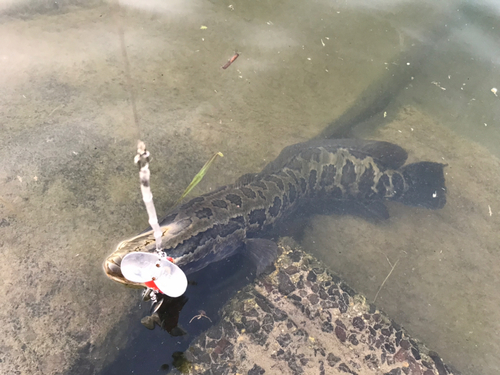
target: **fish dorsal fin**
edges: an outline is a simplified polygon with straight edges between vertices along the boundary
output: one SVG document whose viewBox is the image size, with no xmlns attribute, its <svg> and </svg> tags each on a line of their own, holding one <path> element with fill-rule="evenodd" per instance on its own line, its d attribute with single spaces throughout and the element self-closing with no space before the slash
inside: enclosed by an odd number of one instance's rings
<svg viewBox="0 0 500 375">
<path fill-rule="evenodd" d="M 399 169 L 406 162 L 408 155 L 404 149 L 397 145 L 383 141 L 372 141 L 354 140 L 355 141 L 351 149 L 355 151 L 361 152 L 372 157 L 375 160 L 388 169 Z M 356 145 L 356 141 L 360 142 Z"/>
<path fill-rule="evenodd" d="M 399 146 L 388 142 L 357 139 L 315 139 L 308 141 L 288 146 L 284 148 L 277 158 L 265 166 L 260 175 L 270 174 L 279 171 L 296 155 L 308 149 L 313 148 L 321 147 L 325 148 L 329 151 L 334 152 L 339 148 L 343 148 L 353 152 L 353 154 L 360 154 L 371 157 L 379 164 L 387 169 L 398 169 L 406 162 L 407 156 L 407 152 Z"/>
</svg>

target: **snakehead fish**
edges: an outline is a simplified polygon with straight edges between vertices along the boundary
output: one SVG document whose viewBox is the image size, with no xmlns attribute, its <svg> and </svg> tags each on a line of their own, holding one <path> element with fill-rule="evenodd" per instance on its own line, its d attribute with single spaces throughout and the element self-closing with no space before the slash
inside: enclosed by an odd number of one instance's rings
<svg viewBox="0 0 500 375">
<path fill-rule="evenodd" d="M 234 184 L 221 187 L 215 191 L 199 196 L 172 210 L 160 223 L 163 232 L 162 243 L 165 252 L 188 274 L 201 269 L 213 262 L 219 261 L 243 250 L 257 266 L 258 274 L 274 261 L 277 255 L 277 245 L 264 237 L 279 224 L 285 222 L 302 209 L 310 212 L 359 213 L 374 218 L 385 219 L 389 217 L 384 201 L 397 201 L 407 205 L 438 209 L 446 204 L 446 190 L 442 163 L 421 162 L 405 165 L 407 154 L 400 146 L 385 142 L 350 139 L 314 140 L 286 147 L 276 159 L 265 167 L 260 173 L 245 175 Z M 125 280 L 120 270 L 121 259 L 130 252 L 155 252 L 155 243 L 152 230 L 121 242 L 113 253 L 104 261 L 104 272 L 112 279 L 127 285 L 145 286 Z"/>
</svg>

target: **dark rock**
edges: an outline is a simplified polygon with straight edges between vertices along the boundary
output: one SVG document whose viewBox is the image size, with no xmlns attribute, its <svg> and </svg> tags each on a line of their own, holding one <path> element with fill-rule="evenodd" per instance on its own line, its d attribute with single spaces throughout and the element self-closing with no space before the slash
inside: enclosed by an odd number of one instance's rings
<svg viewBox="0 0 500 375">
<path fill-rule="evenodd" d="M 397 346 L 399 346 L 401 342 L 402 336 L 402 331 L 397 331 L 395 337 L 396 337 L 396 341 L 395 341 Z"/>
<path fill-rule="evenodd" d="M 338 305 L 339 309 L 342 314 L 346 313 L 348 309 L 348 305 L 344 304 L 343 302 L 339 301 Z"/>
<path fill-rule="evenodd" d="M 312 282 L 316 282 L 317 278 L 316 274 L 312 271 L 310 271 L 307 276 L 307 280 Z"/>
<path fill-rule="evenodd" d="M 287 295 L 294 291 L 296 288 L 294 284 L 292 282 L 287 274 L 282 271 L 281 270 L 278 274 L 278 282 L 279 284 L 278 289 L 283 295 Z"/>
<path fill-rule="evenodd" d="M 336 356 L 332 353 L 329 353 L 327 357 L 327 359 L 329 366 L 333 367 L 337 363 L 341 360 L 341 358 Z"/>
<path fill-rule="evenodd" d="M 322 288 L 320 289 L 319 290 L 319 297 L 324 300 L 328 299 L 328 295 L 326 291 Z"/>
<path fill-rule="evenodd" d="M 425 375 L 435 375 L 435 374 L 432 370 L 428 369 L 422 374 Z"/>
<path fill-rule="evenodd" d="M 391 334 L 391 333 L 390 329 L 386 328 L 383 328 L 381 331 L 382 334 L 386 336 L 390 336 Z"/>
<path fill-rule="evenodd" d="M 248 320 L 246 324 L 245 323 L 245 328 L 247 333 L 254 333 L 260 330 L 260 324 L 255 320 Z"/>
<path fill-rule="evenodd" d="M 300 252 L 298 251 L 294 251 L 288 254 L 288 255 L 292 262 L 298 262 L 300 261 L 302 257 Z"/>
<path fill-rule="evenodd" d="M 400 343 L 401 348 L 406 349 L 404 350 L 409 350 L 411 346 L 409 341 L 405 340 L 402 340 Z"/>
<path fill-rule="evenodd" d="M 288 275 L 292 275 L 298 272 L 299 272 L 299 268 L 295 266 L 294 267 L 293 265 L 288 267 L 284 270 Z"/>
<path fill-rule="evenodd" d="M 385 375 L 401 375 L 401 368 L 396 368 L 386 373 L 383 374 Z"/>
<path fill-rule="evenodd" d="M 342 364 L 339 364 L 338 368 L 339 370 L 347 373 L 353 374 L 355 373 L 350 370 L 350 368 L 344 363 L 340 363 Z"/>
<path fill-rule="evenodd" d="M 221 352 L 220 357 L 223 361 L 232 360 L 234 359 L 234 346 L 233 344 L 229 344 L 224 348 L 222 354 Z M 213 350 L 215 351 L 217 348 Z"/>
<path fill-rule="evenodd" d="M 317 283 L 310 285 L 311 291 L 314 293 L 318 293 L 320 289 L 320 288 Z"/>
<path fill-rule="evenodd" d="M 307 297 L 311 304 L 314 305 L 318 303 L 319 302 L 319 298 L 318 295 L 315 294 L 311 294 Z"/>
<path fill-rule="evenodd" d="M 372 336 L 376 336 L 376 332 L 373 328 L 369 326 L 368 328 L 369 328 L 370 335 Z"/>
<path fill-rule="evenodd" d="M 237 332 L 240 333 L 245 329 L 245 325 L 243 323 L 239 322 L 234 322 L 234 326 Z M 245 320 L 245 321 L 247 320 L 243 317 L 242 321 Z"/>
<path fill-rule="evenodd" d="M 346 332 L 342 327 L 338 326 L 336 326 L 335 329 L 335 333 L 337 337 L 341 342 L 345 342 L 347 338 L 347 336 Z"/>
<path fill-rule="evenodd" d="M 253 307 L 250 311 L 246 312 L 245 316 L 246 315 L 248 317 L 259 317 L 259 312 L 254 308 Z"/>
<path fill-rule="evenodd" d="M 342 293 L 343 300 L 346 305 L 349 306 L 350 302 L 349 295 L 346 293 Z"/>
<path fill-rule="evenodd" d="M 336 285 L 334 283 L 333 285 L 329 287 L 327 291 L 328 295 L 332 296 L 336 296 L 340 297 L 340 293 Z"/>
<path fill-rule="evenodd" d="M 263 375 L 265 372 L 265 370 L 256 364 L 254 364 L 254 366 L 248 371 L 247 375 Z"/>
<path fill-rule="evenodd" d="M 421 358 L 420 354 L 418 350 L 419 349 L 417 349 L 413 347 L 411 347 L 411 351 L 413 356 L 416 360 L 420 360 Z"/>
<path fill-rule="evenodd" d="M 232 345 L 227 339 L 223 338 L 217 342 L 217 344 L 214 350 L 212 351 L 218 354 L 222 354 L 225 350 L 231 347 L 232 347 Z"/>
<path fill-rule="evenodd" d="M 276 339 L 280 345 L 281 347 L 285 348 L 289 345 L 291 341 L 291 337 L 290 334 L 286 333 L 288 334 L 280 334 Z"/>
<path fill-rule="evenodd" d="M 222 336 L 223 332 L 222 331 L 222 327 L 218 325 L 217 326 L 213 326 L 207 331 L 206 336 L 212 339 L 219 340 Z"/>
<path fill-rule="evenodd" d="M 321 303 L 320 304 L 323 309 L 338 308 L 338 304 L 329 300 L 325 300 L 327 301 L 321 301 Z"/>
<path fill-rule="evenodd" d="M 303 275 L 301 275 L 299 281 L 297 283 L 297 288 L 300 289 L 304 289 L 305 285 L 303 278 Z"/>
<path fill-rule="evenodd" d="M 276 308 L 273 313 L 274 320 L 278 322 L 287 319 L 288 315 L 286 312 L 278 308 Z"/>
<path fill-rule="evenodd" d="M 222 364 L 213 369 L 212 372 L 213 375 L 226 375 L 230 373 L 230 369 L 228 365 L 226 364 Z"/>
<path fill-rule="evenodd" d="M 224 335 L 228 338 L 233 338 L 237 336 L 236 330 L 235 329 L 231 323 L 226 320 L 224 320 L 221 324 L 223 329 Z"/>
<path fill-rule="evenodd" d="M 326 321 L 322 323 L 321 329 L 322 331 L 327 333 L 332 332 L 334 328 L 333 327 L 331 323 L 327 321 Z"/>
<path fill-rule="evenodd" d="M 408 339 L 410 342 L 410 343 L 413 347 L 418 348 L 418 346 L 417 342 L 410 338 Z"/>
<path fill-rule="evenodd" d="M 316 349 L 315 350 L 315 356 L 316 354 L 316 350 L 321 354 L 321 356 L 325 357 L 326 354 L 323 348 L 320 348 Z"/>
<path fill-rule="evenodd" d="M 377 370 L 380 368 L 380 364 L 376 355 L 374 354 L 369 354 L 364 357 L 364 360 L 368 367 L 372 370 Z"/>
<path fill-rule="evenodd" d="M 359 344 L 359 342 L 355 334 L 351 334 L 349 337 L 349 342 L 353 345 L 355 346 Z"/>
<path fill-rule="evenodd" d="M 289 367 L 292 371 L 294 375 L 302 374 L 303 372 L 303 371 L 302 367 L 298 364 L 296 362 L 295 358 L 292 356 L 288 362 L 288 365 Z"/>
<path fill-rule="evenodd" d="M 339 276 L 329 273 L 328 274 L 331 278 L 334 283 L 336 284 L 340 284 L 342 283 L 342 279 Z"/>
<path fill-rule="evenodd" d="M 365 324 L 363 318 L 362 318 L 358 316 L 358 317 L 353 318 L 352 325 L 360 331 L 364 330 L 365 326 Z"/>
<path fill-rule="evenodd" d="M 408 353 L 408 351 L 402 348 L 394 355 L 394 360 L 398 362 L 401 362 L 406 361 Z"/>
<path fill-rule="evenodd" d="M 301 302 L 302 300 L 302 298 L 301 297 L 294 294 L 292 294 L 288 296 L 288 298 L 298 302 Z"/>
<path fill-rule="evenodd" d="M 207 353 L 203 353 L 198 359 L 198 363 L 204 363 L 208 364 L 211 363 L 211 359 L 209 354 Z"/>
<path fill-rule="evenodd" d="M 393 354 L 397 351 L 395 351 L 395 347 L 390 343 L 386 343 L 385 346 L 386 350 L 391 354 Z"/>
<path fill-rule="evenodd" d="M 255 301 L 257 304 L 263 311 L 267 313 L 271 313 L 272 309 L 274 306 L 268 301 L 264 298 L 259 296 L 256 296 Z"/>
<path fill-rule="evenodd" d="M 336 319 L 335 324 L 341 327 L 345 330 L 347 330 L 346 326 L 345 325 L 340 319 Z"/>
<path fill-rule="evenodd" d="M 207 340 L 205 347 L 206 348 L 212 348 L 216 347 L 218 341 L 214 340 Z"/>
<path fill-rule="evenodd" d="M 320 375 L 324 375 L 326 374 L 325 372 L 324 363 L 323 361 L 319 361 L 320 365 Z"/>
<path fill-rule="evenodd" d="M 288 330 L 291 330 L 293 328 L 297 328 L 297 326 L 292 320 L 288 319 L 286 325 Z"/>
<path fill-rule="evenodd" d="M 311 318 L 311 312 L 308 306 L 307 308 L 306 306 L 305 311 L 305 315 L 309 318 Z"/>
<path fill-rule="evenodd" d="M 253 341 L 257 344 L 261 346 L 264 346 L 267 342 L 269 336 L 267 331 L 265 332 L 260 331 L 254 334 L 253 335 Z"/>
<path fill-rule="evenodd" d="M 376 330 L 380 330 L 382 327 L 382 325 L 378 323 L 376 324 L 372 327 Z"/>
<path fill-rule="evenodd" d="M 308 336 L 307 332 L 303 329 L 299 329 L 294 332 L 293 331 L 293 336 L 308 337 Z"/>
<path fill-rule="evenodd" d="M 266 332 L 268 333 L 272 331 L 274 325 L 274 321 L 272 316 L 270 314 L 266 314 L 263 319 L 262 322 L 262 329 Z"/>
<path fill-rule="evenodd" d="M 439 375 L 447 375 L 448 373 L 446 369 L 444 364 L 439 356 L 436 352 L 430 351 L 428 354 L 434 362 L 438 371 Z"/>
</svg>

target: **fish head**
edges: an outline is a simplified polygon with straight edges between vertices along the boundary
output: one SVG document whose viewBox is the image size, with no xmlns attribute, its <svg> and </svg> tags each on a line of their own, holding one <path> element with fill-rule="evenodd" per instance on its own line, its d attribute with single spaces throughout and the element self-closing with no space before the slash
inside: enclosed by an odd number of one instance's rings
<svg viewBox="0 0 500 375">
<path fill-rule="evenodd" d="M 137 236 L 123 241 L 119 243 L 114 252 L 109 255 L 105 260 L 103 264 L 103 268 L 106 275 L 111 279 L 127 286 L 140 288 L 141 287 L 148 287 L 143 283 L 133 282 L 125 278 L 121 270 L 121 263 L 125 256 L 134 252 L 156 253 L 156 244 L 153 231 L 152 229 Z M 160 227 L 162 234 L 162 251 L 173 258 L 175 263 L 182 258 L 181 254 L 170 254 L 170 251 L 183 241 L 186 230 L 191 224 L 191 220 L 179 220 Z"/>
</svg>

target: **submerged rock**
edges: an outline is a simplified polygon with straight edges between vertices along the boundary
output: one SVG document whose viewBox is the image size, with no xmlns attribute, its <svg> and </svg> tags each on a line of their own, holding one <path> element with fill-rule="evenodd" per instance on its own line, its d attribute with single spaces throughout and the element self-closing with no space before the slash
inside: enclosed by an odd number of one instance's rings
<svg viewBox="0 0 500 375">
<path fill-rule="evenodd" d="M 281 245 L 283 252 L 276 262 L 276 270 L 272 273 L 261 277 L 253 284 L 246 287 L 224 306 L 221 312 L 222 318 L 216 327 L 209 330 L 198 337 L 184 354 L 190 364 L 189 374 L 321 374 L 332 373 L 365 374 L 443 375 L 458 374 L 443 363 L 438 354 L 429 350 L 419 341 L 410 337 L 402 328 L 373 306 L 368 304 L 363 296 L 358 294 L 337 277 L 331 274 L 318 260 L 298 249 L 297 245 L 290 239 L 283 239 Z M 215 329 L 219 334 L 213 335 Z"/>
</svg>

